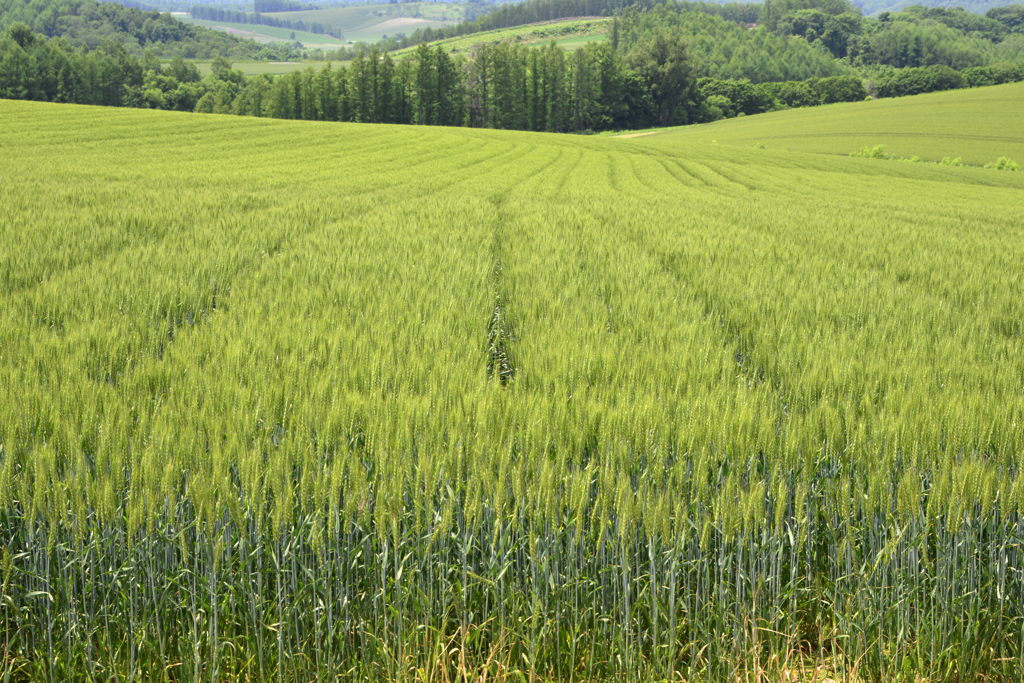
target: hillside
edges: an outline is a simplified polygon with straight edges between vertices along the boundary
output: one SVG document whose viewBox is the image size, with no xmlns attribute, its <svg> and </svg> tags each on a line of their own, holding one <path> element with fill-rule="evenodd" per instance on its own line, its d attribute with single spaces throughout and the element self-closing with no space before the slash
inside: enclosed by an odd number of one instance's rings
<svg viewBox="0 0 1024 683">
<path fill-rule="evenodd" d="M 465 16 L 464 6 L 456 3 L 438 2 L 409 2 L 393 4 L 373 4 L 352 6 L 340 5 L 319 10 L 309 10 L 272 14 L 266 16 L 297 21 L 316 22 L 339 29 L 345 34 L 346 39 L 367 42 L 377 41 L 382 34 L 393 35 L 397 33 L 411 34 L 415 29 L 426 27 L 437 28 L 461 21 Z"/>
<path fill-rule="evenodd" d="M 922 5 L 927 7 L 948 8 L 954 8 L 959 7 L 976 14 L 984 14 L 990 9 L 1022 4 L 1014 0 L 857 0 L 856 4 L 863 9 L 864 14 L 874 16 L 886 11 L 892 12 L 900 10 L 910 5 Z"/>
<path fill-rule="evenodd" d="M 431 43 L 431 47 L 440 47 L 452 53 L 469 53 L 479 44 L 506 42 L 519 45 L 541 45 L 553 41 L 568 52 L 579 48 L 589 42 L 606 40 L 611 30 L 611 19 L 591 17 L 539 23 L 505 29 L 496 29 L 442 40 Z M 415 48 L 407 48 L 396 52 L 397 57 L 413 52 Z"/>
<path fill-rule="evenodd" d="M 294 24 L 301 22 L 309 26 L 317 25 L 336 34 L 340 32 L 346 42 L 376 42 L 387 37 L 412 33 L 417 30 L 427 28 L 434 29 L 446 27 L 462 20 L 465 15 L 464 6 L 455 3 L 411 2 L 391 4 L 371 4 L 351 6 L 343 4 L 321 9 L 268 13 L 261 15 L 266 20 L 277 20 Z M 295 30 L 295 39 L 289 38 L 294 29 L 249 23 L 200 19 L 189 16 L 187 20 L 236 35 L 244 35 L 261 42 L 277 40 L 297 40 L 307 47 L 325 48 L 338 45 L 340 41 L 330 36 Z"/>
<path fill-rule="evenodd" d="M 174 17 L 184 23 L 200 26 L 238 38 L 251 40 L 261 44 L 280 43 L 301 43 L 303 47 L 316 49 L 335 50 L 346 45 L 347 41 L 325 34 L 317 34 L 306 31 L 254 24 L 244 24 L 196 19 L 186 13 Z"/>
<path fill-rule="evenodd" d="M 90 0 L 0 0 L 0 36 L 11 26 L 19 22 L 47 37 L 64 39 L 74 48 L 87 47 L 94 50 L 106 41 L 113 41 L 113 48 L 140 55 L 146 50 L 161 57 L 211 58 L 215 56 L 230 57 L 255 57 L 262 51 L 259 45 L 201 27 L 182 23 L 169 14 L 124 7 L 120 4 Z M 287 49 L 265 55 L 276 59 L 289 58 Z"/>
<path fill-rule="evenodd" d="M 887 153 L 906 158 L 917 156 L 923 160 L 936 162 L 946 157 L 961 157 L 965 163 L 981 166 L 1005 155 L 1024 164 L 1024 128 L 1020 124 L 1020 113 L 1024 107 L 1024 82 L 998 86 L 927 94 L 910 97 L 841 104 L 764 114 L 675 129 L 655 134 L 659 142 L 699 142 L 748 148 L 760 144 L 772 149 L 844 155 L 877 145 L 884 145 Z"/>
<path fill-rule="evenodd" d="M 1024 520 L 1024 278 L 1023 173 L 871 160 L 693 141 L 683 132 L 627 139 L 468 129 L 304 122 L 0 100 L 0 294 L 0 502 L 7 548 L 0 559 L 5 655 L 32 681 L 131 680 L 278 680 L 429 680 L 901 680 L 1021 680 L 1024 645 L 1024 561 L 1018 535 Z M 1003 111 L 991 125 L 924 97 L 934 111 L 929 127 L 1018 140 L 1020 120 Z M 914 106 L 872 119 L 860 129 L 873 143 L 921 118 Z M 796 111 L 761 117 L 792 136 L 804 123 Z M 996 87 L 988 109 L 1020 109 Z M 841 130 L 847 108 L 820 109 Z M 694 130 L 728 131 L 746 120 Z"/>
</svg>

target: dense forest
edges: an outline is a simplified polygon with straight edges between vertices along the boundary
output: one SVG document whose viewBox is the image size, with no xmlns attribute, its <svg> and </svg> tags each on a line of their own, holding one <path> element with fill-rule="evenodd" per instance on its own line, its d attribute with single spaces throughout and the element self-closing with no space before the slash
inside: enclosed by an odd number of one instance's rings
<svg viewBox="0 0 1024 683">
<path fill-rule="evenodd" d="M 769 0 L 759 8 L 758 28 L 742 21 L 746 6 L 671 2 L 627 9 L 612 18 L 610 37 L 569 53 L 553 43 L 540 48 L 508 43 L 480 43 L 467 55 L 449 55 L 442 46 L 419 45 L 413 54 L 397 60 L 381 45 L 351 48 L 333 54 L 349 63 L 277 77 L 249 77 L 230 67 L 226 57 L 269 58 L 292 55 L 177 22 L 172 17 L 92 0 L 38 0 L 29 7 L 23 0 L 2 0 L 7 29 L 0 44 L 0 97 L 302 119 L 474 126 L 554 132 L 581 132 L 685 124 L 787 108 L 897 96 L 1021 80 L 1024 61 L 1024 22 L 1014 6 L 982 17 L 962 11 L 911 6 L 904 11 L 866 20 L 848 0 Z M 523 12 L 605 10 L 584 0 L 530 0 L 521 6 Z M 219 56 L 214 73 L 204 79 L 181 58 L 162 66 L 158 58 L 215 55 Z M 19 11 L 32 21 L 11 23 Z"/>
<path fill-rule="evenodd" d="M 994 8 L 983 16 L 958 8 L 933 8 L 915 5 L 898 12 L 886 12 L 875 18 L 864 17 L 860 8 L 848 0 L 768 0 L 763 4 L 641 0 L 624 4 L 616 0 L 529 0 L 525 2 L 500 5 L 484 16 L 446 28 L 417 30 L 406 39 L 405 46 L 501 28 L 505 28 L 568 17 L 615 14 L 644 16 L 644 31 L 656 23 L 689 36 L 694 43 L 694 53 L 718 66 L 713 75 L 758 78 L 777 80 L 793 77 L 782 62 L 815 61 L 807 52 L 799 56 L 800 46 L 789 47 L 782 44 L 795 37 L 833 58 L 848 58 L 852 66 L 877 65 L 912 67 L 942 64 L 958 69 L 1019 58 L 1024 52 L 1020 26 L 1024 23 L 1024 5 Z M 782 40 L 766 46 L 764 32 L 747 30 L 753 24 Z M 761 64 L 755 69 L 746 66 L 755 52 Z M 700 15 L 717 18 L 719 22 L 699 19 Z"/>
<path fill-rule="evenodd" d="M 472 126 L 559 132 L 633 128 L 713 120 L 729 115 L 766 111 L 773 108 L 865 99 L 867 94 L 856 76 L 815 79 L 798 84 L 804 98 L 772 97 L 762 90 L 748 102 L 734 93 L 748 93 L 749 84 L 698 78 L 697 64 L 683 43 L 662 32 L 626 51 L 613 49 L 609 42 L 593 43 L 569 54 L 556 45 L 534 48 L 507 44 L 481 45 L 470 58 L 449 55 L 444 49 L 420 46 L 413 57 L 397 61 L 375 47 L 343 66 L 330 65 L 278 77 L 248 77 L 218 58 L 211 75 L 204 79 L 182 59 L 165 68 L 149 54 L 139 59 L 112 42 L 88 53 L 76 52 L 62 39 L 48 39 L 19 24 L 11 28 L 0 44 L 0 97 L 303 119 Z M 724 93 L 736 96 L 736 104 L 724 101 Z"/>
<path fill-rule="evenodd" d="M 487 13 L 446 28 L 427 28 L 415 30 L 405 41 L 408 46 L 487 31 L 567 18 L 589 16 L 609 16 L 631 10 L 643 11 L 666 5 L 665 0 L 634 0 L 630 3 L 619 0 L 527 0 L 519 3 L 507 3 L 496 6 Z M 678 12 L 700 12 L 720 17 L 728 21 L 743 23 L 756 23 L 761 6 L 753 4 L 702 2 L 689 2 L 685 0 L 670 0 L 671 7 Z"/>
<path fill-rule="evenodd" d="M 945 65 L 955 70 L 1024 59 L 1024 5 L 1001 8 L 983 16 L 956 9 L 947 9 L 912 6 L 902 12 L 885 14 L 876 19 L 863 17 L 858 8 L 847 0 L 769 0 L 763 5 L 695 3 L 672 1 L 645 6 L 644 0 L 623 10 L 616 34 L 627 48 L 661 30 L 688 41 L 690 52 L 699 60 L 701 75 L 716 78 L 745 78 L 758 83 L 832 76 L 859 70 L 875 75 L 889 67 L 902 68 Z M 417 44 L 486 29 L 509 26 L 586 11 L 606 12 L 607 7 L 584 0 L 530 0 L 518 5 L 505 5 L 483 18 L 444 29 L 419 29 L 402 44 Z"/>
<path fill-rule="evenodd" d="M 863 100 L 870 94 L 860 76 L 852 74 L 767 83 L 702 76 L 699 61 L 690 52 L 685 41 L 666 31 L 656 31 L 646 39 L 593 42 L 569 54 L 554 43 L 537 49 L 508 43 L 482 44 L 468 57 L 421 45 L 411 57 L 399 60 L 373 46 L 348 63 L 284 75 L 249 77 L 218 57 L 209 76 L 201 78 L 195 67 L 179 58 L 164 67 L 149 51 L 140 59 L 112 40 L 91 51 L 76 51 L 62 38 L 50 39 L 16 23 L 0 42 L 0 97 L 312 120 L 486 127 L 553 132 L 584 132 L 706 122 L 725 117 L 755 114 L 778 109 Z M 1024 78 L 1022 65 L 1007 63 L 956 71 L 945 65 L 891 70 L 869 85 L 876 96 L 898 96 L 944 89 L 1018 81 Z"/>
<path fill-rule="evenodd" d="M 252 41 L 239 39 L 221 32 L 178 21 L 169 14 L 126 7 L 118 3 L 80 0 L 0 0 L 0 32 L 17 23 L 28 25 L 35 32 L 51 38 L 59 37 L 75 48 L 87 47 L 93 49 L 111 41 L 121 44 L 129 53 L 140 55 L 147 49 L 158 57 L 172 58 L 176 57 L 210 59 L 216 56 L 257 59 L 299 58 L 299 53 L 285 45 L 261 46 Z"/>
</svg>

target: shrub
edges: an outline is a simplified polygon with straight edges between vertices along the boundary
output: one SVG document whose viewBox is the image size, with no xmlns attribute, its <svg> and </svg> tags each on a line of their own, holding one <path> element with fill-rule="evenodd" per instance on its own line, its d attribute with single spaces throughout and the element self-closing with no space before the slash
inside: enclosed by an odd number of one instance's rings
<svg viewBox="0 0 1024 683">
<path fill-rule="evenodd" d="M 958 72 L 945 65 L 902 69 L 876 82 L 874 89 L 875 95 L 879 97 L 899 97 L 960 88 L 964 86 L 964 80 Z"/>
<path fill-rule="evenodd" d="M 991 168 L 996 170 L 1015 171 L 1019 171 L 1020 167 L 1017 163 L 1007 157 L 1001 156 L 995 163 L 986 165 L 985 168 Z"/>
<path fill-rule="evenodd" d="M 891 159 L 891 157 L 885 153 L 885 145 L 877 145 L 873 147 L 865 146 L 860 152 L 853 152 L 849 155 L 852 157 L 879 159 Z"/>
</svg>

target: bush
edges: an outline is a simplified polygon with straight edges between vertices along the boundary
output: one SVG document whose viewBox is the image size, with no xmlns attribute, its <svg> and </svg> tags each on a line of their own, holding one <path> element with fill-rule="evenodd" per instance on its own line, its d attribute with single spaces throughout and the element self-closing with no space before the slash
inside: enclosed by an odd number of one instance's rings
<svg viewBox="0 0 1024 683">
<path fill-rule="evenodd" d="M 821 103 L 819 95 L 813 91 L 807 82 L 793 81 L 788 82 L 764 83 L 759 86 L 766 95 L 781 106 L 776 108 L 796 108 L 814 106 Z"/>
<path fill-rule="evenodd" d="M 820 99 L 820 104 L 863 101 L 868 95 L 861 78 L 854 76 L 837 76 L 818 79 L 811 79 L 807 83 Z"/>
<path fill-rule="evenodd" d="M 721 105 L 710 101 L 712 97 L 717 96 L 727 98 L 729 102 L 727 116 L 731 116 L 741 113 L 749 115 L 767 112 L 772 109 L 772 97 L 760 86 L 756 86 L 745 80 L 727 80 L 707 78 L 700 78 L 697 84 L 700 95 L 712 106 L 717 106 L 725 111 Z"/>
<path fill-rule="evenodd" d="M 979 87 L 1024 81 L 1024 69 L 1017 65 L 1009 62 L 1003 62 L 987 66 L 970 68 L 961 72 L 964 87 Z"/>
<path fill-rule="evenodd" d="M 732 106 L 732 102 L 728 97 L 721 95 L 712 95 L 706 98 L 707 105 L 713 116 L 716 111 L 721 114 L 715 120 L 724 117 L 728 118 L 733 116 Z"/>
<path fill-rule="evenodd" d="M 960 73 L 945 65 L 902 69 L 876 82 L 874 87 L 875 95 L 879 97 L 899 97 L 960 88 L 964 86 L 964 81 Z"/>
<path fill-rule="evenodd" d="M 849 155 L 852 157 L 879 159 L 891 159 L 891 157 L 885 153 L 885 145 L 877 145 L 873 147 L 864 147 L 860 152 L 853 152 Z"/>
<path fill-rule="evenodd" d="M 1002 156 L 993 164 L 987 164 L 984 168 L 991 168 L 996 170 L 1015 171 L 1019 171 L 1020 167 L 1017 163 L 1007 157 Z"/>
</svg>

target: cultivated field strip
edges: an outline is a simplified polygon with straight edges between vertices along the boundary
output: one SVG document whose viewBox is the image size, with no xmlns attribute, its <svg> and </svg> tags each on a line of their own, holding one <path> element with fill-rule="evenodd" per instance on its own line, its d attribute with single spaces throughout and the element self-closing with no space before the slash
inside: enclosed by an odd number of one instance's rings
<svg viewBox="0 0 1024 683">
<path fill-rule="evenodd" d="M 669 135 L 625 140 L 459 129 L 310 124 L 0 101 L 0 166 L 4 251 L 0 259 L 0 501 L 3 668 L 32 680 L 305 680 L 331 678 L 443 680 L 460 673 L 569 679 L 779 677 L 804 663 L 859 680 L 892 680 L 898 675 L 1019 678 L 1024 669 L 1024 517 L 1024 227 L 1018 219 L 1024 180 L 1015 174 L 689 143 Z"/>
<path fill-rule="evenodd" d="M 650 136 L 653 144 L 664 144 L 666 136 L 682 141 L 709 143 L 750 148 L 758 144 L 773 149 L 847 155 L 865 148 L 883 144 L 888 154 L 907 159 L 918 157 L 927 162 L 938 162 L 944 158 L 962 157 L 963 163 L 982 167 L 1004 155 L 1019 162 L 1024 156 L 1024 130 L 1019 121 L 1019 111 L 1024 102 L 1024 83 L 1015 83 L 981 88 L 953 90 L 908 97 L 839 104 L 726 120 L 704 125 L 684 127 Z"/>
</svg>

